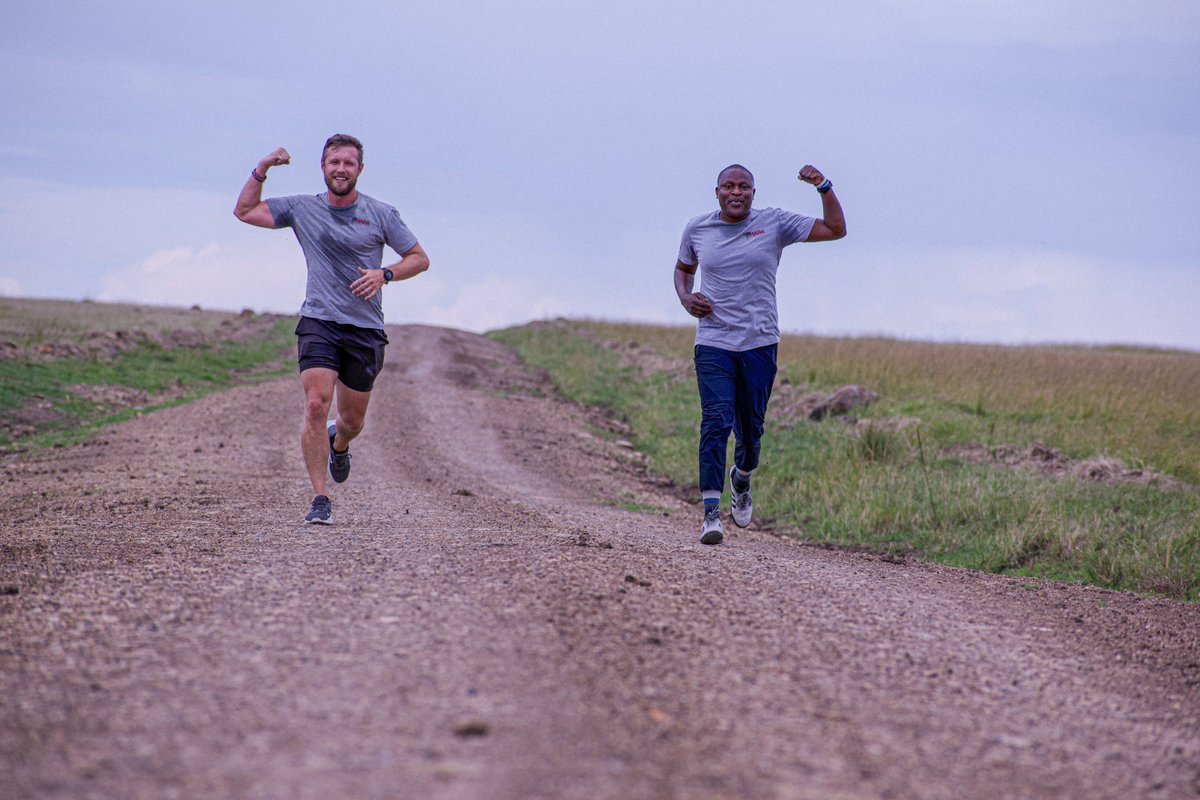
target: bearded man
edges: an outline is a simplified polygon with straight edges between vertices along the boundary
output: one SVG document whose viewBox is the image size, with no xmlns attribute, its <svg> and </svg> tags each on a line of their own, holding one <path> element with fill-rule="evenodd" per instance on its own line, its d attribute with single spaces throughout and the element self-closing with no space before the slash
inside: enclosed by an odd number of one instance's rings
<svg viewBox="0 0 1200 800">
<path fill-rule="evenodd" d="M 257 163 L 241 191 L 233 214 L 245 223 L 266 228 L 292 227 L 307 262 L 307 286 L 297 329 L 300 379 L 306 402 L 300 446 L 314 494 L 305 523 L 332 525 L 332 505 L 327 493 L 326 476 L 338 484 L 347 480 L 350 470 L 349 443 L 362 431 L 372 389 L 383 364 L 386 344 L 381 291 L 391 282 L 409 279 L 429 268 L 428 257 L 395 208 L 359 192 L 356 183 L 363 170 L 363 144 L 355 137 L 338 133 L 326 141 L 320 162 L 327 191 L 316 195 L 297 195 L 262 199 L 262 187 L 271 168 L 291 163 L 287 150 L 280 147 Z M 401 255 L 400 261 L 383 267 L 384 245 Z M 327 418 L 335 396 L 337 412 L 333 419 Z"/>
</svg>

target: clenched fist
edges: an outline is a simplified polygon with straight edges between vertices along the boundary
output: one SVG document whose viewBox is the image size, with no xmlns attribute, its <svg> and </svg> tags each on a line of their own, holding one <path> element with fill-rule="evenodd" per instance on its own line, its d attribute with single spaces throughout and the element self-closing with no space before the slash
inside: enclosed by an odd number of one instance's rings
<svg viewBox="0 0 1200 800">
<path fill-rule="evenodd" d="M 811 165 L 806 165 L 799 171 L 798 179 L 802 181 L 816 186 L 824 182 L 825 178 L 823 174 L 817 169 Z"/>
<path fill-rule="evenodd" d="M 285 165 L 290 163 L 290 155 L 285 148 L 280 147 L 260 161 L 260 167 L 262 167 L 264 172 L 272 166 Z"/>
</svg>

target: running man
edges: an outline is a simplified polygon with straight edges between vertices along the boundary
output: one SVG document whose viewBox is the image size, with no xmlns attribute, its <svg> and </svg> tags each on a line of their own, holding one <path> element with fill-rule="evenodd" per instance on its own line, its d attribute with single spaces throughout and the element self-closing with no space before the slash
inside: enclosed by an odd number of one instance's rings
<svg viewBox="0 0 1200 800">
<path fill-rule="evenodd" d="M 758 462 L 766 410 L 775 377 L 779 330 L 776 297 L 776 277 L 783 248 L 794 243 L 836 240 L 847 235 L 844 214 L 829 180 L 811 164 L 800 169 L 799 180 L 814 185 L 821 198 L 823 218 L 818 219 L 774 208 L 752 209 L 754 178 L 749 170 L 736 163 L 719 172 L 715 194 L 720 209 L 691 219 L 685 227 L 674 273 L 675 290 L 683 307 L 698 320 L 694 357 L 702 411 L 699 451 L 699 482 L 704 505 L 700 542 L 713 546 L 724 539 L 719 507 L 724 484 L 727 442 L 731 429 L 735 436 L 735 459 L 729 471 L 734 523 L 743 528 L 750 524 L 752 513 L 750 477 Z M 692 291 L 697 267 L 702 271 L 700 291 Z"/>
<path fill-rule="evenodd" d="M 317 195 L 299 195 L 261 199 L 262 187 L 270 168 L 290 163 L 290 155 L 282 146 L 261 160 L 251 172 L 240 194 L 233 214 L 245 223 L 266 228 L 292 227 L 307 262 L 307 286 L 297 327 L 299 371 L 306 404 L 300 445 L 314 495 L 305 523 L 332 524 L 332 510 L 326 487 L 327 472 L 336 484 L 347 480 L 350 470 L 349 443 L 362 431 L 372 388 L 383 364 L 386 339 L 382 309 L 382 288 L 391 282 L 411 278 L 429 268 L 428 257 L 395 208 L 358 192 L 356 183 L 363 170 L 363 146 L 353 135 L 337 134 L 327 139 L 320 159 L 327 191 Z M 382 267 L 384 244 L 403 256 L 399 262 Z M 337 418 L 327 419 L 336 394 Z"/>
</svg>

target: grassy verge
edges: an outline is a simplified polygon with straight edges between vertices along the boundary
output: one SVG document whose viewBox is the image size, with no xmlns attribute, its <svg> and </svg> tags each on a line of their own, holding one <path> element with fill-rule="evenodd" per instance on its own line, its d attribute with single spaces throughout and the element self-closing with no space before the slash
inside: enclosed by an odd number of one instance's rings
<svg viewBox="0 0 1200 800">
<path fill-rule="evenodd" d="M 294 343 L 294 319 L 281 319 L 248 341 L 216 340 L 190 346 L 167 346 L 152 340 L 142 341 L 110 358 L 88 357 L 46 360 L 14 359 L 0 361 L 0 433 L 0 449 L 11 451 L 74 443 L 90 437 L 98 428 L 155 409 L 185 402 L 232 385 L 284 373 L 293 367 L 285 357 Z"/>
<path fill-rule="evenodd" d="M 974 464 L 954 455 L 953 446 L 968 442 L 1025 447 L 1039 440 L 1075 459 L 1110 457 L 1193 484 L 1200 481 L 1200 355 L 1157 351 L 1068 347 L 1019 348 L 787 337 L 780 347 L 780 380 L 825 392 L 850 383 L 867 385 L 883 397 L 860 416 L 877 419 L 905 417 L 919 421 L 899 429 L 850 427 L 837 420 L 814 423 L 769 416 L 760 472 L 755 477 L 756 511 L 799 529 L 811 540 L 896 554 L 910 554 L 944 563 L 1018 575 L 1071 580 L 1192 600 L 1200 599 L 1200 493 L 1193 488 L 1059 478 L 1003 466 Z M 513 346 L 527 363 L 548 371 L 565 397 L 606 407 L 632 427 L 634 444 L 649 457 L 651 468 L 685 486 L 695 484 L 699 407 L 690 360 L 692 329 L 575 322 L 507 329 L 491 335 Z"/>
</svg>

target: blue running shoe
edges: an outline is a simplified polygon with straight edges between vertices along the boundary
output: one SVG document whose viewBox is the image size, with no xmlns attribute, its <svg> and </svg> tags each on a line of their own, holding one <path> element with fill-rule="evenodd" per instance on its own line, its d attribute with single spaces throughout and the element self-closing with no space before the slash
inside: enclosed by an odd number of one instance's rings
<svg viewBox="0 0 1200 800">
<path fill-rule="evenodd" d="M 327 430 L 329 435 L 330 445 L 329 472 L 333 480 L 337 483 L 342 483 L 346 481 L 350 472 L 350 454 L 348 450 L 340 453 L 334 450 L 333 444 L 336 433 L 336 420 L 330 420 L 327 424 Z"/>
<path fill-rule="evenodd" d="M 331 525 L 333 521 L 332 516 L 331 501 L 326 495 L 318 495 L 313 499 L 310 512 L 305 517 L 305 524 L 316 524 Z"/>
</svg>

